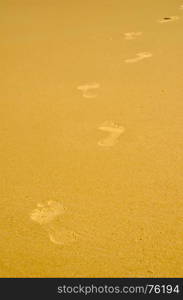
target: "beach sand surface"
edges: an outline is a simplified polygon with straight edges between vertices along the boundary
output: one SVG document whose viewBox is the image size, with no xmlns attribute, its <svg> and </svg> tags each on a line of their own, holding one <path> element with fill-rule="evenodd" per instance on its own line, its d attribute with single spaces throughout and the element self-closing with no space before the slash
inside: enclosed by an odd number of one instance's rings
<svg viewBox="0 0 183 300">
<path fill-rule="evenodd" d="M 2 0 L 0 4 L 0 55 L 1 59 L 0 76 L 0 232 L 0 277 L 183 277 L 182 257 L 183 253 L 183 172 L 183 115 L 183 58 L 183 12 L 180 8 L 183 2 L 179 0 L 161 0 L 157 1 L 135 0 L 122 1 L 46 0 Z"/>
</svg>

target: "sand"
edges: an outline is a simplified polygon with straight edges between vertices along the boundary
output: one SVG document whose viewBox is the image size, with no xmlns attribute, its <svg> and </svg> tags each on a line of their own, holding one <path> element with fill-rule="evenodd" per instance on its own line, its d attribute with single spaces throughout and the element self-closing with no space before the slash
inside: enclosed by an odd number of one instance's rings
<svg viewBox="0 0 183 300">
<path fill-rule="evenodd" d="M 182 170 L 183 166 L 183 120 L 182 116 L 183 104 L 183 62 L 182 58 L 183 48 L 183 2 L 179 0 L 161 0 L 157 1 L 135 0 L 124 1 L 118 0 L 108 1 L 60 0 L 2 0 L 0 4 L 0 55 L 1 59 L 0 78 L 0 216 L 1 220 L 0 233 L 0 277 L 183 277 L 183 206 L 182 202 L 183 186 Z"/>
</svg>

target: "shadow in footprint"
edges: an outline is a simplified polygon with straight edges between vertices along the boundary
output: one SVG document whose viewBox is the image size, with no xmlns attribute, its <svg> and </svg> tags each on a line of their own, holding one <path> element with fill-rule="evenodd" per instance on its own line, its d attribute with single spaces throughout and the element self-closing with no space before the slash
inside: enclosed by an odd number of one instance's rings
<svg viewBox="0 0 183 300">
<path fill-rule="evenodd" d="M 177 16 L 168 16 L 170 17 L 165 17 L 157 21 L 160 23 L 166 23 L 178 20 L 180 18 Z"/>
</svg>

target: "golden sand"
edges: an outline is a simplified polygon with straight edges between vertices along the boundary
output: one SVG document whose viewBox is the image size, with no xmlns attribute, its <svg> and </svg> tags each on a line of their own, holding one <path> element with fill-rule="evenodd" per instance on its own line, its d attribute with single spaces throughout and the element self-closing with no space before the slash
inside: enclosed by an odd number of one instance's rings
<svg viewBox="0 0 183 300">
<path fill-rule="evenodd" d="M 95 0 L 91 1 L 77 0 L 2 0 L 0 4 L 0 54 L 1 58 L 0 77 L 0 215 L 1 219 L 0 234 L 0 277 L 7 277 L 183 277 L 183 175 L 183 120 L 182 116 L 183 106 L 183 33 L 183 2 L 179 0 L 161 0 L 157 1 L 135 0 Z"/>
</svg>

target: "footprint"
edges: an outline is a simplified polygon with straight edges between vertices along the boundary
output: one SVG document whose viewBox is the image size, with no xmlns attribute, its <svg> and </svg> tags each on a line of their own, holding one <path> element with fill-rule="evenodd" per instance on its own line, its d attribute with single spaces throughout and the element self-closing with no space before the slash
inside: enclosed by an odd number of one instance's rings
<svg viewBox="0 0 183 300">
<path fill-rule="evenodd" d="M 64 229 L 54 228 L 50 228 L 48 232 L 50 240 L 55 244 L 62 245 L 67 245 L 76 241 L 77 241 L 78 237 L 78 234 L 73 231 L 69 230 L 62 228 Z"/>
<path fill-rule="evenodd" d="M 112 122 L 106 122 L 97 129 L 104 131 L 105 131 L 109 133 L 109 136 L 106 138 L 98 142 L 98 145 L 101 146 L 106 147 L 110 147 L 114 146 L 117 142 L 121 134 L 124 133 L 125 129 L 123 126 L 120 126 Z"/>
<path fill-rule="evenodd" d="M 143 59 L 152 57 L 152 53 L 148 52 L 139 52 L 141 53 L 137 53 L 135 58 L 127 59 L 124 61 L 127 63 L 133 63 L 143 60 Z"/>
<path fill-rule="evenodd" d="M 126 32 L 128 33 L 124 33 L 124 36 L 126 40 L 132 40 L 137 38 L 137 37 L 142 35 L 142 32 Z"/>
<path fill-rule="evenodd" d="M 48 223 L 55 219 L 57 217 L 65 212 L 65 209 L 61 203 L 56 201 L 48 201 L 46 205 L 45 205 L 38 203 L 36 209 L 34 209 L 30 216 L 33 221 L 37 222 L 41 225 L 47 224 Z"/>
<path fill-rule="evenodd" d="M 179 19 L 179 16 L 168 16 L 170 17 L 165 17 L 157 21 L 160 23 L 165 23 L 175 21 Z"/>
<path fill-rule="evenodd" d="M 58 221 L 58 217 L 59 217 L 65 213 L 65 209 L 63 205 L 59 202 L 55 201 L 48 201 L 47 204 L 43 205 L 44 204 L 38 204 L 36 209 L 34 209 L 30 215 L 30 217 L 33 221 L 38 223 L 43 226 L 43 227 L 47 232 L 51 242 L 61 245 L 67 245 L 77 240 L 77 234 L 73 231 L 63 228 L 62 229 L 62 224 Z"/>
<path fill-rule="evenodd" d="M 97 89 L 100 87 L 100 84 L 96 83 L 91 83 L 89 84 L 81 85 L 76 88 L 81 91 L 82 91 L 82 94 L 84 98 L 95 98 L 97 95 L 91 91 Z"/>
</svg>

